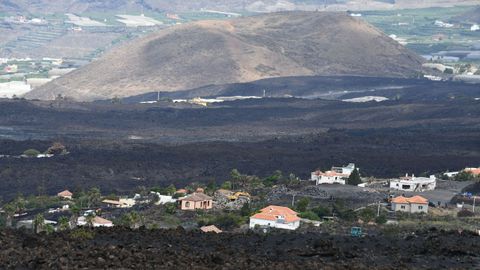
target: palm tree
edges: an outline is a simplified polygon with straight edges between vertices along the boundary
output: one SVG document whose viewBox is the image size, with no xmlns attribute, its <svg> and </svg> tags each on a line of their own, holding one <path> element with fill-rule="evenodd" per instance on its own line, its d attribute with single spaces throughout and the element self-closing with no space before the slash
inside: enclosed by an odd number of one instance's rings
<svg viewBox="0 0 480 270">
<path fill-rule="evenodd" d="M 64 230 L 66 230 L 70 228 L 70 220 L 65 216 L 63 216 L 59 218 L 59 229 L 63 231 Z"/>
<path fill-rule="evenodd" d="M 44 227 L 45 223 L 45 219 L 43 215 L 44 214 L 37 214 L 35 217 L 33 226 L 34 224 L 34 229 L 35 233 L 37 233 L 41 232 Z"/>
<path fill-rule="evenodd" d="M 75 228 L 77 224 L 78 219 L 80 211 L 80 207 L 76 204 L 73 204 L 70 209 L 72 214 L 70 220 L 70 226 L 71 228 Z"/>
<path fill-rule="evenodd" d="M 3 206 L 3 210 L 5 211 L 6 217 L 6 226 L 11 228 L 12 224 L 13 217 L 16 212 L 16 206 L 12 203 L 8 203 Z"/>
<path fill-rule="evenodd" d="M 134 211 L 130 213 L 131 227 L 132 225 L 133 229 L 137 229 L 139 226 L 139 224 L 141 220 L 141 216 L 135 211 Z"/>
<path fill-rule="evenodd" d="M 99 189 L 95 187 L 94 187 L 90 189 L 87 195 L 88 197 L 88 208 L 89 208 L 93 205 L 98 203 L 99 202 L 101 197 L 101 193 Z"/>
<path fill-rule="evenodd" d="M 86 216 L 86 222 L 88 227 L 93 227 L 93 224 L 95 216 L 96 215 L 90 214 Z"/>
</svg>

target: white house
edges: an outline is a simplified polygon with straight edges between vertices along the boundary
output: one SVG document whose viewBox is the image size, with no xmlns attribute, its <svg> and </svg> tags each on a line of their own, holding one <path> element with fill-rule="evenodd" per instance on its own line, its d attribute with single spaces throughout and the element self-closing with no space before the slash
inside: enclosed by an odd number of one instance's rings
<svg viewBox="0 0 480 270">
<path fill-rule="evenodd" d="M 341 167 L 332 167 L 330 170 L 338 173 L 347 175 L 347 178 L 356 168 L 356 167 L 354 163 L 349 163 L 348 165 Z M 359 170 L 359 168 L 356 169 Z"/>
<path fill-rule="evenodd" d="M 102 218 L 98 216 L 95 216 L 92 221 L 93 228 L 94 227 L 113 227 L 113 222 L 109 220 Z M 87 221 L 87 217 L 83 216 L 82 216 L 78 218 L 77 223 L 78 226 L 86 226 L 88 222 Z"/>
<path fill-rule="evenodd" d="M 315 181 L 316 185 L 325 184 L 335 184 L 335 183 L 344 185 L 346 183 L 346 179 L 350 176 L 349 175 L 340 173 L 333 171 L 329 171 L 323 172 L 319 170 L 318 171 L 312 172 L 311 175 L 311 181 Z"/>
<path fill-rule="evenodd" d="M 108 207 L 125 208 L 129 208 L 133 207 L 136 203 L 135 199 L 131 198 L 121 198 L 118 200 L 112 200 L 106 199 L 102 201 L 102 203 L 107 204 Z"/>
<path fill-rule="evenodd" d="M 410 176 L 407 175 L 398 179 L 394 179 L 390 180 L 389 188 L 404 191 L 417 192 L 421 192 L 429 190 L 434 190 L 436 186 L 436 178 L 433 174 L 429 177 L 415 177 L 414 175 Z"/>
<path fill-rule="evenodd" d="M 296 230 L 300 225 L 300 218 L 298 217 L 296 212 L 287 207 L 271 205 L 260 210 L 261 212 L 254 215 L 250 217 L 249 229 L 252 229 L 256 227 L 268 227 L 282 229 L 292 230 Z"/>
<path fill-rule="evenodd" d="M 407 197 L 400 196 L 393 198 L 391 202 L 391 209 L 396 212 L 398 211 L 402 212 L 413 213 L 427 213 L 428 211 L 428 201 L 426 198 L 419 196 L 414 196 L 409 198 Z"/>
</svg>

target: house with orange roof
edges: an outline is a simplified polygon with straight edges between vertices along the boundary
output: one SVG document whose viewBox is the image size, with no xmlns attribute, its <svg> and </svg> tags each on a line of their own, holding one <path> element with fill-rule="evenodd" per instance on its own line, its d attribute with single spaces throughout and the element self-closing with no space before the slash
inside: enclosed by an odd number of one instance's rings
<svg viewBox="0 0 480 270">
<path fill-rule="evenodd" d="M 408 197 L 400 196 L 396 197 L 391 200 L 391 209 L 396 212 L 398 211 L 402 212 L 413 213 L 427 213 L 428 211 L 428 199 L 425 198 L 417 195 L 418 196 Z"/>
<path fill-rule="evenodd" d="M 73 193 L 68 190 L 64 190 L 64 191 L 58 193 L 57 196 L 62 198 L 65 199 L 70 199 L 71 201 L 73 194 Z"/>
<path fill-rule="evenodd" d="M 296 212 L 289 208 L 280 206 L 270 205 L 260 210 L 260 212 L 250 217 L 250 221 L 249 226 L 251 230 L 257 227 L 268 227 L 281 229 L 296 230 L 300 225 L 300 218 L 298 217 Z"/>
<path fill-rule="evenodd" d="M 207 209 L 211 209 L 213 206 L 213 198 L 203 193 L 193 193 L 185 197 L 178 199 L 179 203 L 180 201 L 180 206 L 181 210 L 188 210 Z"/>
<path fill-rule="evenodd" d="M 318 170 L 316 171 L 311 173 L 311 180 L 316 182 L 316 185 L 325 184 L 340 184 L 345 185 L 346 181 L 346 179 L 350 176 L 347 174 L 341 173 L 332 170 L 324 172 Z"/>
<path fill-rule="evenodd" d="M 465 168 L 464 171 L 470 173 L 475 176 L 480 176 L 480 168 Z"/>
</svg>

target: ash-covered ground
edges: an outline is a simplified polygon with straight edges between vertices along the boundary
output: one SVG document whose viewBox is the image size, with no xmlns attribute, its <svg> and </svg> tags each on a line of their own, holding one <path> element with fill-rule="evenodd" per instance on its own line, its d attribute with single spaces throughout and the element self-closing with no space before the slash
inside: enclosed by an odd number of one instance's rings
<svg viewBox="0 0 480 270">
<path fill-rule="evenodd" d="M 24 233 L 20 231 L 0 231 L 0 265 L 7 269 L 239 269 L 480 269 L 480 236 L 467 233 L 440 231 L 434 229 L 412 233 L 390 235 L 381 233 L 358 238 L 353 238 L 347 235 L 331 235 L 311 232 L 303 233 L 291 233 L 279 232 L 266 235 L 253 233 L 241 234 L 208 234 L 180 229 L 174 230 L 133 230 L 116 228 L 112 229 L 98 229 L 93 232 L 93 239 L 80 239 L 71 232 L 63 232 L 50 235 L 36 235 Z"/>
</svg>

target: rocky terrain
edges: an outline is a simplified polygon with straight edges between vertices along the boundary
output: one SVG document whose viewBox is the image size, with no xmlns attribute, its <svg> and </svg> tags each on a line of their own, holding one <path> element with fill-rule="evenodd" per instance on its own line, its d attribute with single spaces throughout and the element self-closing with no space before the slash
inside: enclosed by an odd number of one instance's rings
<svg viewBox="0 0 480 270">
<path fill-rule="evenodd" d="M 277 233 L 262 235 L 250 233 L 244 234 L 203 234 L 194 231 L 174 230 L 146 230 L 142 229 L 134 231 L 120 228 L 113 229 L 98 229 L 91 235 L 93 239 L 80 238 L 78 234 L 67 232 L 50 235 L 33 235 L 18 231 L 0 231 L 0 242 L 2 246 L 0 253 L 0 264 L 7 269 L 73 269 L 96 268 L 125 269 L 250 269 L 319 269 L 467 269 L 476 269 L 480 263 L 480 243 L 477 236 L 467 232 L 462 233 L 432 230 L 406 234 L 390 235 L 380 234 L 357 238 L 316 233 Z"/>
<path fill-rule="evenodd" d="M 475 85 L 406 80 L 403 84 L 371 78 L 351 81 L 337 77 L 305 81 L 305 85 L 320 85 L 318 92 L 299 87 L 299 93 L 319 95 L 331 92 L 321 89 L 338 89 L 329 94 L 336 97 L 332 100 L 285 98 L 270 98 L 227 102 L 205 107 L 164 101 L 153 104 L 79 103 L 67 101 L 45 101 L 5 100 L 0 102 L 0 155 L 11 155 L 0 158 L 0 195 L 5 199 L 13 198 L 19 189 L 25 194 L 36 194 L 41 187 L 50 195 L 66 188 L 77 190 L 97 186 L 105 192 L 127 193 L 139 186 L 165 186 L 173 183 L 179 187 L 194 181 L 207 183 L 213 180 L 219 183 L 228 180 L 231 169 L 236 168 L 243 173 L 265 177 L 278 170 L 307 179 L 312 170 L 355 162 L 364 176 L 393 177 L 407 173 L 424 174 L 452 171 L 480 164 L 479 132 L 480 106 L 476 97 L 480 97 L 479 88 Z M 41 159 L 18 158 L 25 150 L 33 148 L 43 152 L 55 141 L 61 141 L 69 149 L 70 155 Z M 382 95 L 392 100 L 381 102 L 353 103 L 338 101 L 346 96 L 351 97 L 366 95 Z M 379 87 L 375 87 L 364 81 L 375 81 Z M 294 89 L 301 81 L 296 84 L 289 82 Z M 275 83 L 282 85 L 283 79 Z"/>
<path fill-rule="evenodd" d="M 263 78 L 310 75 L 350 75 L 396 77 L 414 77 L 418 75 L 423 59 L 388 37 L 380 31 L 362 20 L 337 12 L 281 12 L 222 21 L 201 21 L 168 28 L 109 52 L 96 61 L 27 94 L 27 98 L 54 99 L 58 94 L 79 100 L 90 100 L 130 96 L 155 91 L 175 91 L 195 88 L 207 85 L 255 81 Z"/>
</svg>

